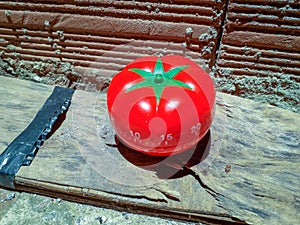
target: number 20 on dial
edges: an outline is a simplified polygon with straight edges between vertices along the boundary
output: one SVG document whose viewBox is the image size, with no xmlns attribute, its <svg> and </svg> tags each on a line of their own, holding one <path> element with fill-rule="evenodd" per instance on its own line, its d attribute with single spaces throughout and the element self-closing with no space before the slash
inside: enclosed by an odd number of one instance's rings
<svg viewBox="0 0 300 225">
<path fill-rule="evenodd" d="M 113 77 L 107 92 L 107 103 L 109 116 L 118 138 L 123 144 L 137 151 L 147 154 L 157 156 L 166 156 L 179 153 L 189 149 L 196 145 L 199 140 L 206 134 L 211 124 L 214 115 L 215 99 L 215 91 L 213 82 L 209 75 L 194 62 L 181 56 L 175 55 L 161 57 L 153 56 L 143 57 L 132 62 L 126 66 L 123 70 Z"/>
</svg>

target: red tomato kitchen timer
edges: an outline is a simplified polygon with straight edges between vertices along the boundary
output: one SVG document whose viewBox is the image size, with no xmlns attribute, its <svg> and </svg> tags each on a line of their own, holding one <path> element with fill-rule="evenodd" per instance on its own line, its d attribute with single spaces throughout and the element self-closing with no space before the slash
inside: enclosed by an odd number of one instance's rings
<svg viewBox="0 0 300 225">
<path fill-rule="evenodd" d="M 107 103 L 110 120 L 115 130 L 117 137 L 125 146 L 148 155 L 159 156 L 166 156 L 179 153 L 194 147 L 204 136 L 208 131 L 213 119 L 215 103 L 215 90 L 213 82 L 209 75 L 194 62 L 189 59 L 176 55 L 171 55 L 162 57 L 150 56 L 140 58 L 128 64 L 124 69 L 114 76 L 109 86 L 107 94 Z"/>
</svg>

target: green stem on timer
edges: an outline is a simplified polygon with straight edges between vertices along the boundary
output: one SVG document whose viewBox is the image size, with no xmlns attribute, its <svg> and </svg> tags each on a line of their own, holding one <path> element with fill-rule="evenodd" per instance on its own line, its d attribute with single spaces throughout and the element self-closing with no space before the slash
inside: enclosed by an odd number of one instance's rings
<svg viewBox="0 0 300 225">
<path fill-rule="evenodd" d="M 136 68 L 132 68 L 128 70 L 131 71 L 139 75 L 145 79 L 142 81 L 133 85 L 126 90 L 126 92 L 129 92 L 133 90 L 145 87 L 152 87 L 154 91 L 156 99 L 156 104 L 159 105 L 160 99 L 163 91 L 165 87 L 170 86 L 174 86 L 186 88 L 191 90 L 192 88 L 188 85 L 183 82 L 179 81 L 180 80 L 173 79 L 176 75 L 185 69 L 189 67 L 188 65 L 180 66 L 174 68 L 168 71 L 164 71 L 163 63 L 162 62 L 160 58 L 158 58 L 155 65 L 153 73 L 142 69 Z"/>
</svg>

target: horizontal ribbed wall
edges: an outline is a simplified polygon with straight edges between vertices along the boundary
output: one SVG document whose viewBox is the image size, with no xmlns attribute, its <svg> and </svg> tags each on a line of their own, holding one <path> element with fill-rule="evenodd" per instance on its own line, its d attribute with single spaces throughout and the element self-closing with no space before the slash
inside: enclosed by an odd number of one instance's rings
<svg viewBox="0 0 300 225">
<path fill-rule="evenodd" d="M 179 54 L 188 56 L 199 62 L 202 61 L 211 67 L 215 61 L 215 51 L 220 33 L 221 23 L 223 14 L 224 2 L 217 3 L 211 0 L 195 1 L 182 0 L 172 1 L 131 1 L 125 1 L 51 0 L 39 0 L 35 1 L 0 1 L 0 51 L 2 51 L 2 58 L 19 58 L 26 61 L 57 60 L 61 62 L 71 62 L 80 73 L 87 74 L 87 68 L 97 68 L 101 70 L 99 76 L 104 77 L 109 77 L 113 75 L 131 61 L 139 57 L 156 54 Z M 209 34 L 209 37 L 199 42 L 199 36 Z M 186 32 L 186 28 L 192 28 L 192 35 Z M 210 43 L 210 48 L 205 47 Z M 210 34 L 213 30 L 214 35 Z M 202 59 L 199 58 L 202 53 Z"/>
<path fill-rule="evenodd" d="M 226 23 L 226 29 L 222 41 L 222 45 L 218 63 L 218 67 L 223 69 L 230 69 L 234 75 L 270 76 L 270 73 L 283 73 L 289 75 L 293 79 L 300 80 L 300 3 L 296 2 L 275 0 L 271 1 L 257 0 L 248 1 L 236 0 L 231 0 L 228 9 L 228 13 Z"/>
<path fill-rule="evenodd" d="M 228 93 L 285 108 L 296 112 L 300 112 L 300 37 L 300 1 L 274 0 L 270 1 L 260 0 L 253 0 L 249 1 L 239 0 L 229 0 L 227 7 L 227 11 L 225 21 L 225 26 L 221 42 L 214 72 L 218 83 L 219 90 Z"/>
<path fill-rule="evenodd" d="M 287 0 L 253 0 L 249 1 L 239 0 L 171 0 L 156 1 L 152 0 L 119 1 L 77 0 L 42 0 L 20 1 L 0 1 L 0 52 L 2 61 L 0 69 L 1 73 L 11 74 L 42 82 L 49 78 L 53 84 L 57 83 L 69 86 L 73 86 L 80 75 L 81 79 L 77 87 L 87 90 L 98 90 L 107 87 L 110 78 L 130 62 L 135 59 L 146 55 L 154 55 L 177 54 L 189 57 L 200 64 L 206 64 L 215 75 L 218 90 L 245 97 L 257 99 L 287 108 L 286 105 L 299 105 L 297 98 L 300 80 L 300 2 Z"/>
</svg>

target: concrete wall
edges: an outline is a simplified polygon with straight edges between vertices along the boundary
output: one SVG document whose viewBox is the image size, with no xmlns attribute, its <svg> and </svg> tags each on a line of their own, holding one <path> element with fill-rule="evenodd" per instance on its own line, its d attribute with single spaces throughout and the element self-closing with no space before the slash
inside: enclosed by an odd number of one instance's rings
<svg viewBox="0 0 300 225">
<path fill-rule="evenodd" d="M 273 1 L 253 0 L 249 3 L 242 0 L 207 0 L 195 1 L 183 0 L 143 1 L 49 0 L 36 0 L 32 1 L 0 1 L 0 30 L 1 74 L 29 79 L 44 83 L 68 86 L 90 91 L 105 90 L 109 83 L 110 78 L 132 60 L 147 55 L 179 54 L 190 58 L 202 65 L 206 65 L 210 70 L 218 90 L 266 102 L 300 112 L 299 107 L 300 55 L 300 1 L 271 0 Z"/>
</svg>

